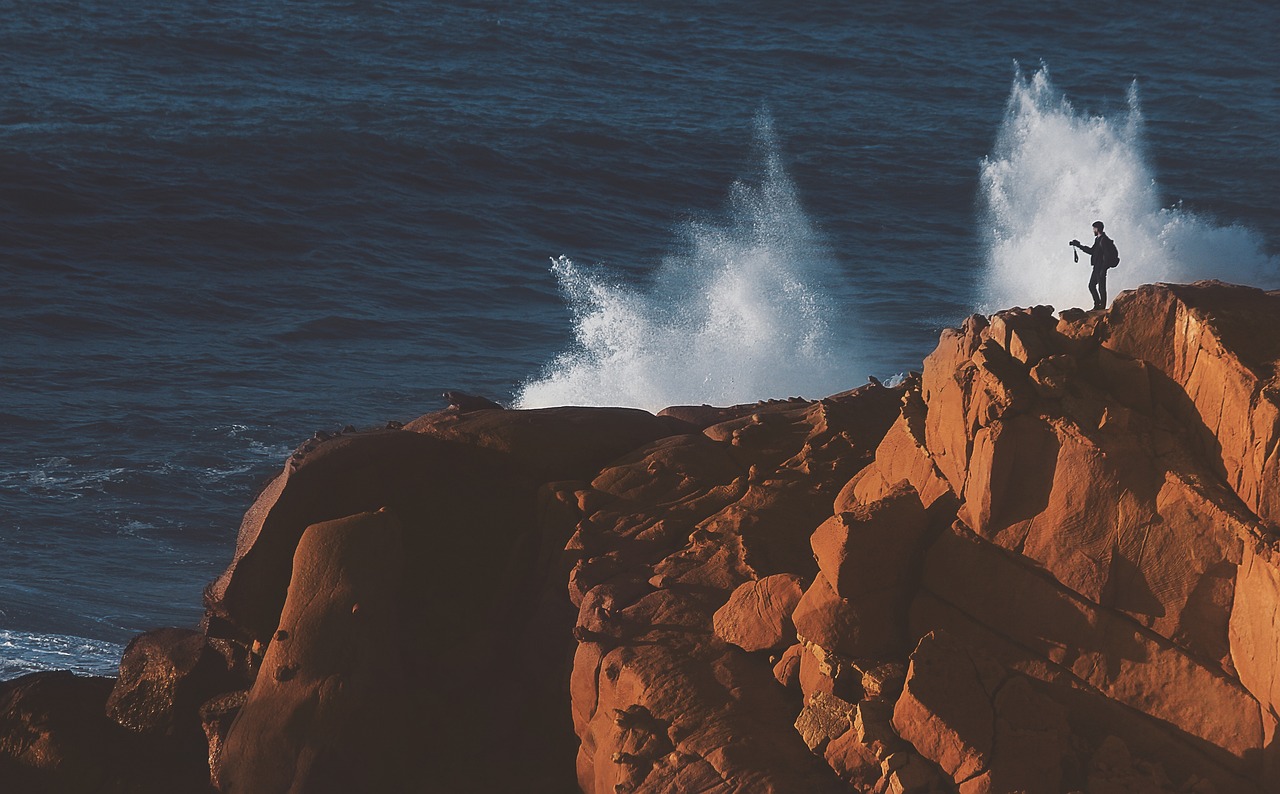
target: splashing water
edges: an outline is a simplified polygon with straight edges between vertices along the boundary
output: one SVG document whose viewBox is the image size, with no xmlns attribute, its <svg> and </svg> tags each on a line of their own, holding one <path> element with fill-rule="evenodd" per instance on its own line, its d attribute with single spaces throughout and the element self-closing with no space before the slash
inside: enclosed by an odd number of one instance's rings
<svg viewBox="0 0 1280 794">
<path fill-rule="evenodd" d="M 574 316 L 575 347 L 555 358 L 539 378 L 525 383 L 515 399 L 519 408 L 559 405 L 615 405 L 657 410 L 670 405 L 706 403 L 724 405 L 795 395 L 822 397 L 850 387 L 851 359 L 836 352 L 825 318 L 833 315 L 820 283 L 834 268 L 832 257 L 808 221 L 784 168 L 768 117 L 756 121 L 756 138 L 763 155 L 764 177 L 757 187 L 739 181 L 731 189 L 728 225 L 690 223 L 683 229 L 684 251 L 666 258 L 647 291 L 625 287 L 602 272 L 589 272 L 562 255 L 551 266 Z"/>
<path fill-rule="evenodd" d="M 981 165 L 981 185 L 986 204 L 986 221 L 992 233 L 980 310 L 991 311 L 1016 305 L 1051 304 L 1059 308 L 1089 305 L 1089 257 L 1081 252 L 1079 263 L 1073 262 L 1069 239 L 1092 245 L 1092 221 L 1104 220 L 1107 234 L 1117 243 L 1122 263 L 1108 273 L 1108 298 L 1143 283 L 1191 281 L 1212 278 L 1270 288 L 1280 285 L 1280 258 L 1266 256 L 1262 236 L 1240 225 L 1221 226 L 1178 208 L 1160 208 L 1158 188 L 1149 167 L 1142 139 L 1143 121 L 1135 82 L 1128 88 L 1128 111 L 1116 119 L 1078 113 L 1050 81 L 1047 69 L 1043 67 L 1028 79 L 1018 70 L 994 151 Z"/>
</svg>

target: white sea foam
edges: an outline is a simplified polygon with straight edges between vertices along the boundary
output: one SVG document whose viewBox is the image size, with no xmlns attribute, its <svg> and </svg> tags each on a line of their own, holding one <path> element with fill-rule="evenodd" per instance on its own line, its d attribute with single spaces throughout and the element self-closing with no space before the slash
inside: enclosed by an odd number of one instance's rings
<svg viewBox="0 0 1280 794">
<path fill-rule="evenodd" d="M 683 250 L 666 258 L 647 289 L 625 286 L 600 266 L 585 268 L 561 256 L 551 266 L 574 317 L 574 346 L 551 361 L 540 377 L 524 383 L 515 402 L 523 408 L 557 405 L 620 405 L 656 410 L 669 405 L 706 403 L 723 405 L 789 396 L 821 397 L 851 386 L 852 358 L 839 350 L 826 321 L 834 314 L 826 299 L 822 281 L 835 271 L 832 255 L 807 218 L 783 165 L 768 117 L 757 119 L 756 132 L 765 172 L 758 186 L 740 182 L 732 187 L 727 224 L 691 223 L 682 228 Z"/>
<path fill-rule="evenodd" d="M 1081 253 L 1079 263 L 1073 262 L 1069 239 L 1092 245 L 1091 222 L 1102 219 L 1121 253 L 1121 265 L 1108 274 L 1109 299 L 1122 290 L 1155 281 L 1182 282 L 1213 278 L 1271 288 L 1280 285 L 1280 258 L 1267 256 L 1261 235 L 1239 225 L 1224 225 L 1176 207 L 1161 207 L 1160 193 L 1143 142 L 1143 122 L 1136 82 L 1129 87 L 1126 111 L 1113 117 L 1089 115 L 1076 110 L 1052 84 L 1044 66 L 1028 78 L 1018 70 L 995 148 L 980 168 L 987 223 L 992 233 L 980 309 L 988 311 L 1015 305 L 1051 304 L 1059 308 L 1088 305 L 1089 255 Z"/>
<path fill-rule="evenodd" d="M 0 680 L 8 680 L 28 673 L 55 670 L 69 670 L 77 674 L 115 677 L 124 648 L 117 644 L 99 640 L 55 634 L 43 634 L 0 630 Z"/>
</svg>

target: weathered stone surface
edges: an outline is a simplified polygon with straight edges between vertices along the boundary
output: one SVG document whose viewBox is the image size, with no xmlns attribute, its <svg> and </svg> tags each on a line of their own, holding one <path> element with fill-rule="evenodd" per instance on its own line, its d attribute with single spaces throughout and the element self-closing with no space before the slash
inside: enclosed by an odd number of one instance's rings
<svg viewBox="0 0 1280 794">
<path fill-rule="evenodd" d="M 1280 526 L 1280 326 L 1280 291 L 1270 292 L 1218 282 L 1199 282 L 1192 285 L 1158 284 L 1119 294 L 1108 317 L 1108 347 L 1151 364 L 1177 387 L 1177 397 L 1184 402 L 1183 418 L 1197 417 L 1205 436 L 1206 450 L 1217 458 L 1227 482 L 1250 508 L 1273 527 Z"/>
<path fill-rule="evenodd" d="M 1193 660 L 1169 641 L 1142 629 L 1114 612 L 1099 607 L 1038 572 L 1018 558 L 960 530 L 942 536 L 930 550 L 925 567 L 924 587 L 931 593 L 1038 656 L 1070 671 L 1075 677 L 1109 697 L 1168 723 L 1235 756 L 1244 770 L 1262 743 L 1262 724 L 1258 703 L 1238 682 Z"/>
<path fill-rule="evenodd" d="M 530 497 L 518 494 L 486 495 L 485 480 L 512 480 L 516 475 L 501 457 L 421 434 L 398 430 L 340 436 L 324 441 L 290 462 L 283 473 L 271 482 L 246 514 L 239 533 L 235 558 L 228 568 L 206 591 L 206 609 L 214 622 L 232 627 L 248 639 L 267 644 L 276 628 L 290 578 L 294 551 L 305 528 L 313 524 L 386 507 L 406 517 L 438 513 L 450 494 L 471 499 L 482 521 L 494 513 L 508 511 L 511 500 Z M 438 537 L 436 543 L 449 543 L 449 537 Z M 485 412 L 507 417 L 509 412 Z"/>
<path fill-rule="evenodd" d="M 1280 713 L 1280 640 L 1280 562 L 1272 549 L 1251 545 L 1245 547 L 1235 584 L 1235 597 L 1230 619 L 1230 635 L 1231 657 L 1241 684 L 1260 701 L 1270 714 Z"/>
<path fill-rule="evenodd" d="M 113 774 L 113 753 L 109 736 L 119 742 L 123 730 L 106 719 L 101 709 L 113 685 L 110 679 L 76 677 L 69 673 L 34 673 L 0 685 L 0 712 L 5 716 L 0 725 L 0 780 L 8 791 L 95 791 L 104 786 Z"/>
<path fill-rule="evenodd" d="M 798 643 L 787 648 L 779 658 L 773 668 L 774 677 L 780 684 L 789 689 L 799 689 L 799 679 L 801 662 L 804 651 L 804 646 Z"/>
<path fill-rule="evenodd" d="M 890 588 L 862 594 L 850 599 L 841 598 L 824 574 L 819 573 L 804 595 L 792 616 L 799 636 L 828 650 L 849 658 L 860 657 L 885 658 L 900 655 L 906 642 L 905 619 L 908 602 L 900 588 Z"/>
<path fill-rule="evenodd" d="M 904 481 L 873 503 L 850 505 L 849 511 L 836 514 L 813 531 L 810 542 L 820 570 L 843 598 L 854 598 L 877 591 L 904 587 L 913 577 L 913 559 L 917 555 L 928 521 L 920 499 L 913 487 Z"/>
<path fill-rule="evenodd" d="M 579 758 L 579 782 L 584 791 L 611 791 L 620 784 L 626 790 L 683 790 L 679 783 L 692 775 L 711 790 L 729 790 L 724 779 L 751 790 L 786 792 L 800 790 L 835 791 L 834 782 L 824 779 L 822 762 L 810 755 L 790 724 L 794 710 L 767 670 L 736 651 L 682 643 L 673 637 L 661 643 L 620 647 L 606 654 L 601 661 L 597 708 L 584 730 Z M 718 778 L 700 773 L 705 764 L 720 773 Z"/>
<path fill-rule="evenodd" d="M 931 633 L 923 637 L 913 653 L 904 691 L 894 708 L 893 726 L 925 757 L 939 765 L 966 794 L 985 792 L 1057 792 L 1062 790 L 1062 759 L 1068 748 L 1065 709 L 1032 689 L 1026 678 L 1005 671 L 991 659 L 945 634 Z"/>
<path fill-rule="evenodd" d="M 748 651 L 770 650 L 793 644 L 796 638 L 794 625 L 790 617 L 803 593 L 800 577 L 783 573 L 769 576 L 743 584 L 736 588 L 725 605 L 713 614 L 713 624 L 716 635 L 726 642 Z"/>
<path fill-rule="evenodd" d="M 364 788 L 387 791 L 399 789 L 413 779 L 404 746 L 410 716 L 403 696 L 407 683 L 397 644 L 399 564 L 403 549 L 400 523 L 384 511 L 312 525 L 302 536 L 295 554 L 293 574 L 276 638 L 264 656 L 262 670 L 234 720 L 222 746 L 217 777 L 223 792 L 349 791 Z"/>
<path fill-rule="evenodd" d="M 1063 774 L 1063 758 L 1069 751 L 1069 729 L 1064 708 L 1048 698 L 1034 691 L 1026 678 L 1012 674 L 1001 687 L 993 700 L 995 726 L 991 762 L 981 774 L 965 782 L 960 789 L 965 794 L 1012 792 L 1043 792 L 1051 794 L 1062 790 Z"/>
<path fill-rule="evenodd" d="M 851 479 L 837 496 L 834 510 L 836 514 L 849 511 L 854 504 L 869 504 L 888 496 L 903 479 L 912 485 L 925 508 L 931 508 L 941 499 L 954 499 L 953 489 L 936 466 L 933 454 L 926 446 L 925 437 L 926 407 L 921 397 L 919 379 L 907 382 L 899 417 L 886 433 L 876 451 L 874 461 Z"/>
<path fill-rule="evenodd" d="M 821 757 L 810 752 L 793 725 L 801 709 L 800 692 L 777 681 L 802 683 L 810 657 L 795 641 L 795 631 L 774 616 L 779 603 L 795 604 L 799 579 L 817 573 L 809 548 L 812 530 L 828 516 L 835 492 L 866 462 L 896 413 L 901 393 L 875 386 L 817 403 L 792 401 L 741 414 L 707 427 L 705 435 L 670 438 L 617 460 L 573 500 L 581 506 L 571 551 L 585 562 L 612 560 L 578 598 L 580 643 L 571 680 L 574 722 L 582 743 L 578 761 L 579 785 L 587 792 L 701 790 L 712 791 L 836 791 L 842 785 Z M 747 641 L 738 626 L 752 613 L 768 613 L 766 637 Z M 763 649 L 793 645 L 780 660 L 744 654 L 725 640 Z"/>
<path fill-rule="evenodd" d="M 206 738 L 208 750 L 208 765 L 210 781 L 215 788 L 221 789 L 222 750 L 236 716 L 247 701 L 248 690 L 240 690 L 215 697 L 205 702 L 199 709 L 199 716 Z"/>
<path fill-rule="evenodd" d="M 992 702 L 1005 677 L 1004 671 L 983 657 L 975 657 L 948 636 L 931 633 L 922 638 L 913 653 L 904 689 L 894 708 L 893 725 L 898 734 L 960 784 L 976 776 L 989 767 L 995 734 L 995 714 Z"/>
<path fill-rule="evenodd" d="M 1166 721 L 1154 719 L 1081 684 L 1071 673 L 1010 640 L 926 592 L 921 592 L 912 608 L 911 626 L 914 633 L 947 632 L 968 646 L 989 653 L 1007 669 L 1022 673 L 1035 690 L 1065 709 L 1070 735 L 1062 745 L 1063 790 L 1087 790 L 1085 773 L 1095 752 L 1111 737 L 1120 738 L 1132 751 L 1139 763 L 1162 768 L 1178 787 L 1208 779 L 1217 791 L 1259 792 L 1258 786 L 1231 769 L 1239 764 L 1221 751 L 1170 727 Z"/>
<path fill-rule="evenodd" d="M 852 730 L 855 705 L 827 693 L 815 692 L 806 699 L 805 704 L 795 722 L 795 728 L 810 750 L 821 753 L 829 742 Z"/>
</svg>

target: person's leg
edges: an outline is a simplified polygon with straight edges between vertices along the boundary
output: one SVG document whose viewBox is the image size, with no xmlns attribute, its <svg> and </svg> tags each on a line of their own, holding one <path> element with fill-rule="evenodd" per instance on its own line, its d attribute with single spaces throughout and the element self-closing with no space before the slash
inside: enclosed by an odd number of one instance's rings
<svg viewBox="0 0 1280 794">
<path fill-rule="evenodd" d="M 1089 285 L 1090 291 L 1094 301 L 1094 309 L 1106 309 L 1106 269 L 1099 268 L 1093 271 Z"/>
</svg>

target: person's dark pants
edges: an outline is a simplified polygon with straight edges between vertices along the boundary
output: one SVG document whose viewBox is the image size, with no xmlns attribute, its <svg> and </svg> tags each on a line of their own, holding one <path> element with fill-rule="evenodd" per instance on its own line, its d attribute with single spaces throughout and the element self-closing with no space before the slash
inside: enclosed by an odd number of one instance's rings
<svg viewBox="0 0 1280 794">
<path fill-rule="evenodd" d="M 1105 309 L 1107 300 L 1106 293 L 1106 282 L 1107 268 L 1094 268 L 1092 272 L 1092 276 L 1089 283 L 1089 288 L 1094 301 L 1094 309 Z"/>
</svg>

